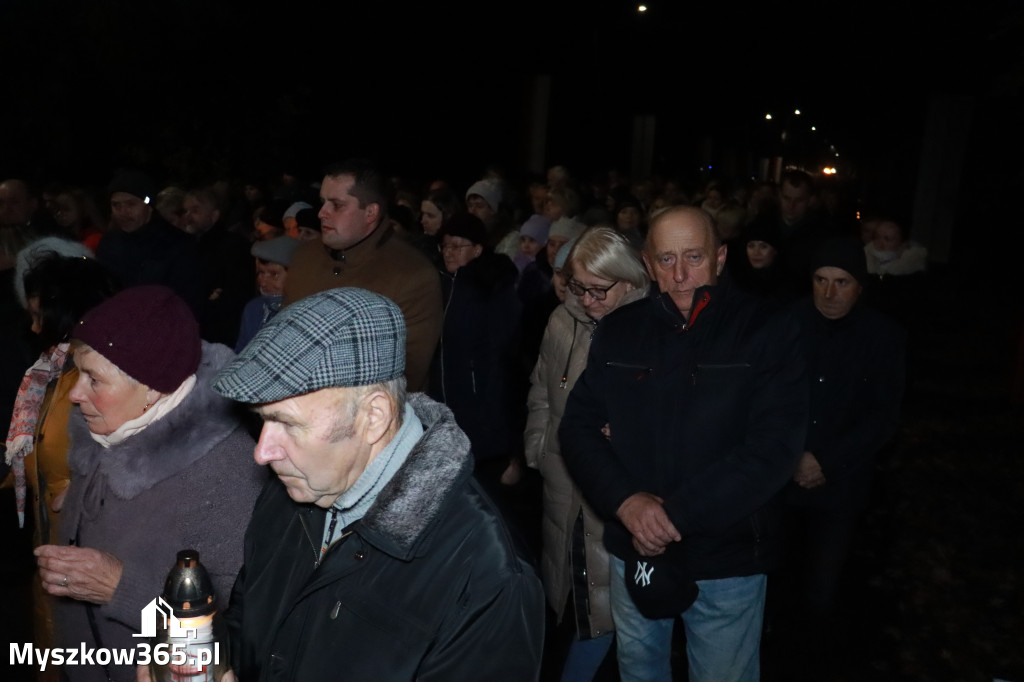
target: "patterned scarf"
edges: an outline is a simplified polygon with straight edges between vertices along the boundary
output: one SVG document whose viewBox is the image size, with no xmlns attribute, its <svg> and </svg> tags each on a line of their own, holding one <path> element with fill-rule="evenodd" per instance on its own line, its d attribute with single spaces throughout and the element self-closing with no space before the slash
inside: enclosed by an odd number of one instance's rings
<svg viewBox="0 0 1024 682">
<path fill-rule="evenodd" d="M 15 401 L 14 410 L 6 441 L 6 463 L 11 466 L 15 476 L 16 499 L 19 527 L 24 527 L 27 487 L 25 467 L 25 457 L 33 450 L 35 432 L 48 384 L 60 376 L 64 367 L 70 343 L 64 342 L 41 354 L 40 358 L 27 370 L 19 387 Z"/>
</svg>

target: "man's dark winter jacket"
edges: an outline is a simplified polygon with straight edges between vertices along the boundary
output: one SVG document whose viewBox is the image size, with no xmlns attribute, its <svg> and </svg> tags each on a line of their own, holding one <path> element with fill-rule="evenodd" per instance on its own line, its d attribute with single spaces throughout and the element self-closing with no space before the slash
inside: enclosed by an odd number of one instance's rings
<svg viewBox="0 0 1024 682">
<path fill-rule="evenodd" d="M 169 287 L 185 301 L 198 319 L 201 315 L 206 296 L 203 285 L 202 268 L 195 242 L 187 235 L 154 214 L 152 220 L 131 233 L 115 230 L 105 234 L 97 248 L 97 259 L 110 269 L 123 288 L 148 284 L 161 284 Z"/>
<path fill-rule="evenodd" d="M 814 454 L 827 481 L 824 485 L 808 490 L 791 483 L 786 500 L 794 504 L 834 508 L 840 506 L 859 508 L 866 504 L 869 496 L 875 456 L 895 432 L 905 384 L 906 334 L 900 326 L 884 315 L 863 304 L 855 305 L 847 315 L 837 320 L 826 319 L 816 309 L 810 297 L 793 304 L 791 311 L 800 326 L 801 349 L 807 365 L 810 399 L 810 417 L 805 450 Z"/>
<path fill-rule="evenodd" d="M 666 512 L 683 537 L 681 560 L 693 579 L 715 579 L 764 573 L 776 548 L 766 508 L 791 477 L 803 448 L 807 403 L 803 364 L 797 352 L 797 327 L 787 318 L 766 319 L 759 302 L 724 285 L 698 288 L 688 324 L 669 297 L 658 293 L 614 312 L 601 321 L 591 346 L 587 367 L 570 396 L 560 430 L 564 456 L 570 472 L 592 505 L 609 520 L 604 539 L 612 554 L 628 557 L 632 537 L 615 515 L 620 505 L 634 493 L 647 492 L 663 498 Z M 606 423 L 610 429 L 610 440 L 600 433 Z"/>
<path fill-rule="evenodd" d="M 442 335 L 431 369 L 430 396 L 449 406 L 460 428 L 468 435 L 475 458 L 486 459 L 509 455 L 521 442 L 523 429 L 522 402 L 516 405 L 513 400 L 518 357 L 521 306 L 515 292 L 516 268 L 505 255 L 486 252 L 457 270 L 454 275 L 443 274 L 444 319 Z"/>
<path fill-rule="evenodd" d="M 544 626 L 543 588 L 532 567 L 516 554 L 498 512 L 472 479 L 473 461 L 465 435 L 458 429 L 447 407 L 417 394 L 409 399 L 426 430 L 402 467 L 381 492 L 365 516 L 344 530 L 343 539 L 332 545 L 318 569 L 313 566 L 323 536 L 325 509 L 293 502 L 277 479 L 268 484 L 257 503 L 246 538 L 245 563 L 234 590 L 227 620 L 232 631 L 234 667 L 245 682 L 276 680 L 529 680 L 538 678 Z"/>
</svg>

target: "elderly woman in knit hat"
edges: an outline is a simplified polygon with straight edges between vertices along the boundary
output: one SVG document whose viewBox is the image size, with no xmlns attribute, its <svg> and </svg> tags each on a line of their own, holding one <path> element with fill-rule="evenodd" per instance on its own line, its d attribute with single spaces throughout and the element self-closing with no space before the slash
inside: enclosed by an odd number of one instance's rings
<svg viewBox="0 0 1024 682">
<path fill-rule="evenodd" d="M 232 583 L 241 564 L 243 534 L 265 474 L 252 460 L 253 440 L 234 417 L 231 402 L 211 391 L 211 379 L 235 356 L 229 348 L 200 341 L 197 324 L 186 304 L 165 286 L 143 286 L 124 290 L 86 313 L 73 330 L 75 360 L 81 375 L 69 395 L 75 406 L 68 422 L 71 479 L 58 528 L 58 542 L 35 549 L 44 590 L 60 598 L 55 608 L 56 646 L 66 648 L 136 649 L 141 610 L 162 592 L 164 581 L 180 549 L 196 549 L 212 580 L 220 609 L 226 606 Z M 65 670 L 71 680 L 135 680 L 135 666 L 107 664 L 67 666 Z"/>
</svg>

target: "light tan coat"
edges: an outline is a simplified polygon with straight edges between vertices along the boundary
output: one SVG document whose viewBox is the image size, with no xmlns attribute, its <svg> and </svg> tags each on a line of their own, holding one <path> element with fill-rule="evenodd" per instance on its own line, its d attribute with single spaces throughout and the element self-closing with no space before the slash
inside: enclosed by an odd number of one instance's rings
<svg viewBox="0 0 1024 682">
<path fill-rule="evenodd" d="M 572 590 L 573 568 L 571 561 L 572 529 L 582 511 L 585 547 L 589 613 L 585 614 L 589 632 L 579 632 L 583 638 L 595 637 L 614 630 L 610 612 L 608 555 L 603 545 L 603 522 L 583 499 L 580 491 L 571 479 L 560 453 L 558 430 L 569 393 L 585 367 L 592 335 L 597 325 L 584 312 L 578 298 L 570 295 L 551 315 L 541 344 L 539 358 L 531 376 L 531 386 L 528 396 L 528 415 L 524 441 L 527 465 L 540 471 L 543 481 L 543 504 L 541 573 L 548 601 L 560 620 Z M 633 289 L 624 296 L 620 306 L 642 298 L 647 292 Z"/>
</svg>

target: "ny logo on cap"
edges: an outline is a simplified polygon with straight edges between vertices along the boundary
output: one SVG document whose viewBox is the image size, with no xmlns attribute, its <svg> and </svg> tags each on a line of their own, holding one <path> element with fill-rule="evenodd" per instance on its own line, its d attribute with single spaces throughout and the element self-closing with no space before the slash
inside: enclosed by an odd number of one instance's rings
<svg viewBox="0 0 1024 682">
<path fill-rule="evenodd" d="M 643 562 L 637 561 L 637 568 L 634 576 L 634 580 L 637 585 L 643 587 L 649 585 L 651 576 L 654 570 L 654 565 L 647 569 L 647 562 Z"/>
</svg>

